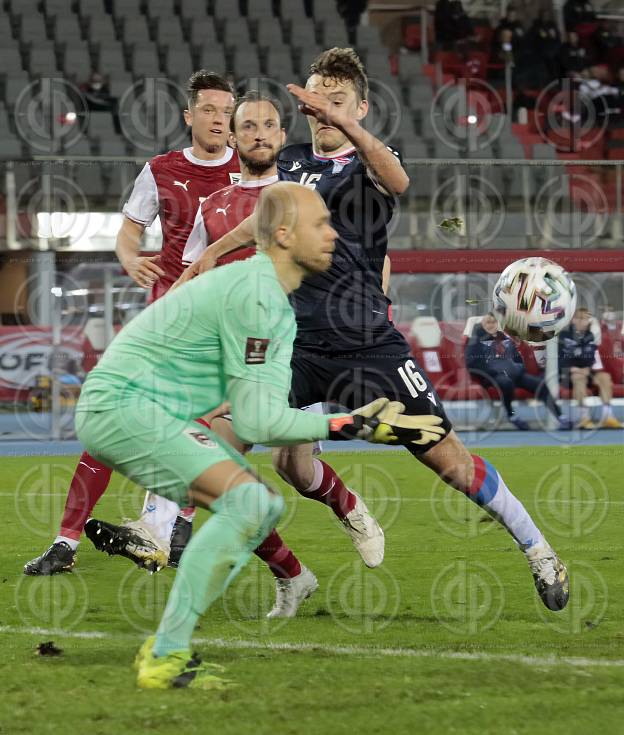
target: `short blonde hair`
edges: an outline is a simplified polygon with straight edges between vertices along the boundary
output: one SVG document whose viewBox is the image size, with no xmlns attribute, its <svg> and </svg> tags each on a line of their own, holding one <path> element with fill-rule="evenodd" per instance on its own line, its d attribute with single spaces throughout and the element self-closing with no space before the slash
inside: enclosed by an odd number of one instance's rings
<svg viewBox="0 0 624 735">
<path fill-rule="evenodd" d="M 255 211 L 255 238 L 257 249 L 261 251 L 267 250 L 270 246 L 275 244 L 275 232 L 280 226 L 293 227 L 297 217 L 296 189 L 302 185 L 292 182 L 278 182 L 268 187 L 264 188 L 260 195 Z"/>
</svg>

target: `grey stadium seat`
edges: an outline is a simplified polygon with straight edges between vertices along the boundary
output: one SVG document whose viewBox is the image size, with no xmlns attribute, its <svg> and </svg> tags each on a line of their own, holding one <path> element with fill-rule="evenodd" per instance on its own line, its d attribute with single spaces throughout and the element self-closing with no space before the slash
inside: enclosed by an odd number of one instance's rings
<svg viewBox="0 0 624 735">
<path fill-rule="evenodd" d="M 115 0 L 113 4 L 113 13 L 115 17 L 122 18 L 136 18 L 142 16 L 142 0 Z"/>
<path fill-rule="evenodd" d="M 229 47 L 234 47 L 237 53 L 244 52 L 251 42 L 248 23 L 244 20 L 238 21 L 235 19 L 231 19 L 226 23 L 225 30 L 225 44 Z"/>
<path fill-rule="evenodd" d="M 91 43 L 105 43 L 109 44 L 118 40 L 117 35 L 111 17 L 103 14 L 102 16 L 91 16 L 88 26 L 87 37 Z"/>
<path fill-rule="evenodd" d="M 84 76 L 92 66 L 91 57 L 89 51 L 88 43 L 81 43 L 77 45 L 68 45 L 65 50 L 63 61 L 63 67 L 67 75 Z"/>
<path fill-rule="evenodd" d="M 217 73 L 222 74 L 226 71 L 226 61 L 224 51 L 222 47 L 218 45 L 208 45 L 205 47 L 201 48 L 199 61 L 200 67 Z"/>
<path fill-rule="evenodd" d="M 176 16 L 169 18 L 160 18 L 157 23 L 156 30 L 156 40 L 161 47 L 176 48 L 180 50 L 188 48 L 188 42 L 179 22 L 179 18 Z"/>
<path fill-rule="evenodd" d="M 124 40 L 127 44 L 136 46 L 137 45 L 150 44 L 150 39 L 149 30 L 144 16 L 134 17 L 130 16 L 125 18 L 123 25 L 123 36 Z"/>
<path fill-rule="evenodd" d="M 272 0 L 248 0 L 247 7 L 247 16 L 255 18 L 269 19 L 273 17 L 273 5 Z"/>
<path fill-rule="evenodd" d="M 29 59 L 29 66 L 31 74 L 42 74 L 46 75 L 50 73 L 54 74 L 57 70 L 57 59 L 52 45 L 36 45 L 31 48 Z"/>
<path fill-rule="evenodd" d="M 99 165 L 88 165 L 81 163 L 77 163 L 73 165 L 72 179 L 86 197 L 95 196 L 103 196 L 105 192 Z"/>
<path fill-rule="evenodd" d="M 180 49 L 169 48 L 167 54 L 165 63 L 167 74 L 180 80 L 187 80 L 193 72 L 193 66 L 190 55 L 187 48 L 178 48 Z"/>
<path fill-rule="evenodd" d="M 126 156 L 128 152 L 127 149 L 127 143 L 124 137 L 114 135 L 116 136 L 101 138 L 99 140 L 99 149 L 100 155 L 113 156 Z"/>
<path fill-rule="evenodd" d="M 195 46 L 202 47 L 208 45 L 212 46 L 212 45 L 220 43 L 217 37 L 216 31 L 213 20 L 210 18 L 203 18 L 192 22 L 190 25 L 190 37 L 191 43 Z"/>
<path fill-rule="evenodd" d="M 146 6 L 147 13 L 150 18 L 172 19 L 175 15 L 175 7 L 176 3 L 175 0 L 150 0 Z"/>
<path fill-rule="evenodd" d="M 78 10 L 81 17 L 103 16 L 105 13 L 104 4 L 103 0 L 78 0 Z"/>
<path fill-rule="evenodd" d="M 260 70 L 260 65 L 256 47 L 249 44 L 248 47 L 236 51 L 234 59 L 234 72 L 238 80 L 250 77 L 258 77 Z"/>
<path fill-rule="evenodd" d="M 208 9 L 206 0 L 180 0 L 180 15 L 184 18 L 193 18 L 201 21 L 209 16 Z"/>
<path fill-rule="evenodd" d="M 38 14 L 34 15 L 22 15 L 20 29 L 20 37 L 22 41 L 27 43 L 34 42 L 38 43 L 47 40 L 47 35 L 45 25 L 42 16 Z"/>
<path fill-rule="evenodd" d="M 64 153 L 69 156 L 91 156 L 93 152 L 91 142 L 85 135 L 76 140 L 73 144 L 64 148 Z"/>
<path fill-rule="evenodd" d="M 75 43 L 80 42 L 82 35 L 82 31 L 76 15 L 69 15 L 65 16 L 60 15 L 55 18 L 54 27 L 54 36 L 57 42 L 62 42 Z"/>
<path fill-rule="evenodd" d="M 126 68 L 122 45 L 116 41 L 114 44 L 101 44 L 100 46 L 98 58 L 98 68 L 106 71 L 106 73 L 111 73 L 115 70 L 124 71 Z"/>
<path fill-rule="evenodd" d="M 21 158 L 23 154 L 22 140 L 14 136 L 2 136 L 0 139 L 0 158 L 4 159 Z"/>
<path fill-rule="evenodd" d="M 533 159 L 550 160 L 557 160 L 557 152 L 555 147 L 551 145 L 547 144 L 534 144 L 533 147 Z"/>
<path fill-rule="evenodd" d="M 88 134 L 91 139 L 96 138 L 101 140 L 108 138 L 115 137 L 116 133 L 114 128 L 112 116 L 110 112 L 91 112 L 89 118 Z"/>
<path fill-rule="evenodd" d="M 136 47 L 132 55 L 131 66 L 134 74 L 140 76 L 144 75 L 151 76 L 156 76 L 160 74 L 160 67 L 158 55 L 154 46 L 148 46 L 146 47 Z"/>
<path fill-rule="evenodd" d="M 12 70 L 12 72 L 18 72 L 23 69 L 23 64 L 21 55 L 17 47 L 4 47 L 0 48 L 0 68 L 4 70 Z"/>
<path fill-rule="evenodd" d="M 213 6 L 212 11 L 215 17 L 222 19 L 227 19 L 231 21 L 240 21 L 239 7 L 238 2 L 232 2 L 232 0 L 212 0 Z"/>
</svg>

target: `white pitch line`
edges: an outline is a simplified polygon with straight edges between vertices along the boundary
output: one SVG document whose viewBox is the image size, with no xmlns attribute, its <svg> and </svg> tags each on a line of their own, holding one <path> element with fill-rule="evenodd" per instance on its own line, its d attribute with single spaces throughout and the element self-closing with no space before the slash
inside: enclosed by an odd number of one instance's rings
<svg viewBox="0 0 624 735">
<path fill-rule="evenodd" d="M 397 647 L 388 648 L 371 646 L 331 645 L 321 643 L 303 642 L 296 643 L 284 642 L 263 642 L 238 639 L 206 638 L 195 638 L 194 643 L 225 649 L 242 650 L 260 650 L 280 652 L 314 652 L 319 651 L 338 656 L 382 657 L 395 658 L 432 658 L 459 661 L 483 661 L 516 663 L 534 667 L 553 666 L 569 666 L 575 668 L 597 667 L 602 668 L 624 668 L 624 659 L 595 659 L 583 657 L 536 656 L 517 654 L 503 654 L 482 652 L 450 651 L 442 649 L 416 649 Z M 32 627 L 0 626 L 0 634 L 22 634 L 96 640 L 142 640 L 143 636 L 128 634 L 114 634 L 98 631 L 69 631 Z"/>
<path fill-rule="evenodd" d="M 593 500 L 571 499 L 564 499 L 534 498 L 533 502 L 538 504 L 565 505 L 575 504 L 582 505 L 594 505 L 601 503 L 608 505 L 624 505 L 624 500 L 609 500 L 599 499 Z M 367 501 L 371 504 L 375 502 L 418 503 L 429 503 L 433 502 L 433 498 L 395 497 L 370 497 L 364 496 Z M 68 497 L 66 492 L 60 493 L 35 492 L 31 493 L 20 493 L 19 497 Z M 129 497 L 123 494 L 107 493 L 105 497 L 112 498 Z M 0 497 L 16 497 L 16 493 L 6 492 L 0 492 Z M 298 500 L 299 496 L 296 495 L 284 496 L 285 501 L 289 502 L 293 500 Z"/>
</svg>

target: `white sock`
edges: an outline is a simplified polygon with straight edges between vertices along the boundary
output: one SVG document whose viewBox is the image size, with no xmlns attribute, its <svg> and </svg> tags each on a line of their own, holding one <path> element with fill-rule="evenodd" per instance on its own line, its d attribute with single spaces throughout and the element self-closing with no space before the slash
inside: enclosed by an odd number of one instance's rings
<svg viewBox="0 0 624 735">
<path fill-rule="evenodd" d="M 486 510 L 490 515 L 501 523 L 512 536 L 522 551 L 526 551 L 537 544 L 546 543 L 544 538 L 527 511 L 522 504 L 509 490 L 502 478 L 493 465 L 477 456 L 473 456 L 475 471 L 475 479 L 469 493 L 469 498 Z"/>
<path fill-rule="evenodd" d="M 602 407 L 601 417 L 601 421 L 603 422 L 607 419 L 612 417 L 612 408 L 610 404 L 603 404 Z"/>
<path fill-rule="evenodd" d="M 180 507 L 175 503 L 161 496 L 150 493 L 146 493 L 144 505 L 140 520 L 161 543 L 166 548 L 168 548 L 174 523 L 180 511 Z"/>
<path fill-rule="evenodd" d="M 321 485 L 323 478 L 324 471 L 322 462 L 317 459 L 313 459 L 314 472 L 314 476 L 312 482 L 309 487 L 304 490 L 304 493 L 310 493 L 315 491 L 319 489 Z"/>
<path fill-rule="evenodd" d="M 65 536 L 60 535 L 55 538 L 54 543 L 59 543 L 64 542 L 74 551 L 76 550 L 79 544 L 79 541 Z"/>
</svg>

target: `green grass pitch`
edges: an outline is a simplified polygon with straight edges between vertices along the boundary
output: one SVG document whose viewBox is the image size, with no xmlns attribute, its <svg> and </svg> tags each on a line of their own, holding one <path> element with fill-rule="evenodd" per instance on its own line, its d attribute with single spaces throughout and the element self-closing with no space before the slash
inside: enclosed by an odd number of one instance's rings
<svg viewBox="0 0 624 735">
<path fill-rule="evenodd" d="M 622 571 L 624 512 L 622 449 L 617 447 L 529 448 L 483 450 L 531 512 L 570 569 L 571 597 L 567 611 L 552 614 L 540 605 L 526 563 L 507 535 L 457 492 L 447 488 L 407 454 L 391 452 L 328 454 L 324 456 L 354 488 L 359 488 L 386 530 L 386 560 L 378 570 L 366 570 L 329 510 L 284 488 L 288 511 L 280 526 L 286 540 L 318 577 L 321 587 L 291 622 L 264 620 L 273 598 L 273 579 L 255 558 L 230 589 L 199 623 L 196 648 L 205 658 L 223 665 L 239 686 L 223 693 L 191 691 L 154 692 L 137 690 L 131 663 L 142 638 L 155 629 L 175 573 L 169 569 L 151 577 L 120 558 L 110 559 L 82 542 L 75 573 L 49 578 L 24 578 L 21 566 L 46 547 L 55 533 L 75 457 L 4 457 L 0 504 L 3 522 L 0 552 L 0 734 L 87 733 L 98 735 L 133 733 L 199 733 L 273 735 L 361 733 L 561 734 L 624 733 L 624 575 Z M 117 474 L 95 514 L 111 520 L 136 516 L 143 495 Z M 56 658 L 35 655 L 36 644 L 52 639 L 64 652 Z M 268 455 L 253 455 L 260 471 L 277 484 Z"/>
</svg>

